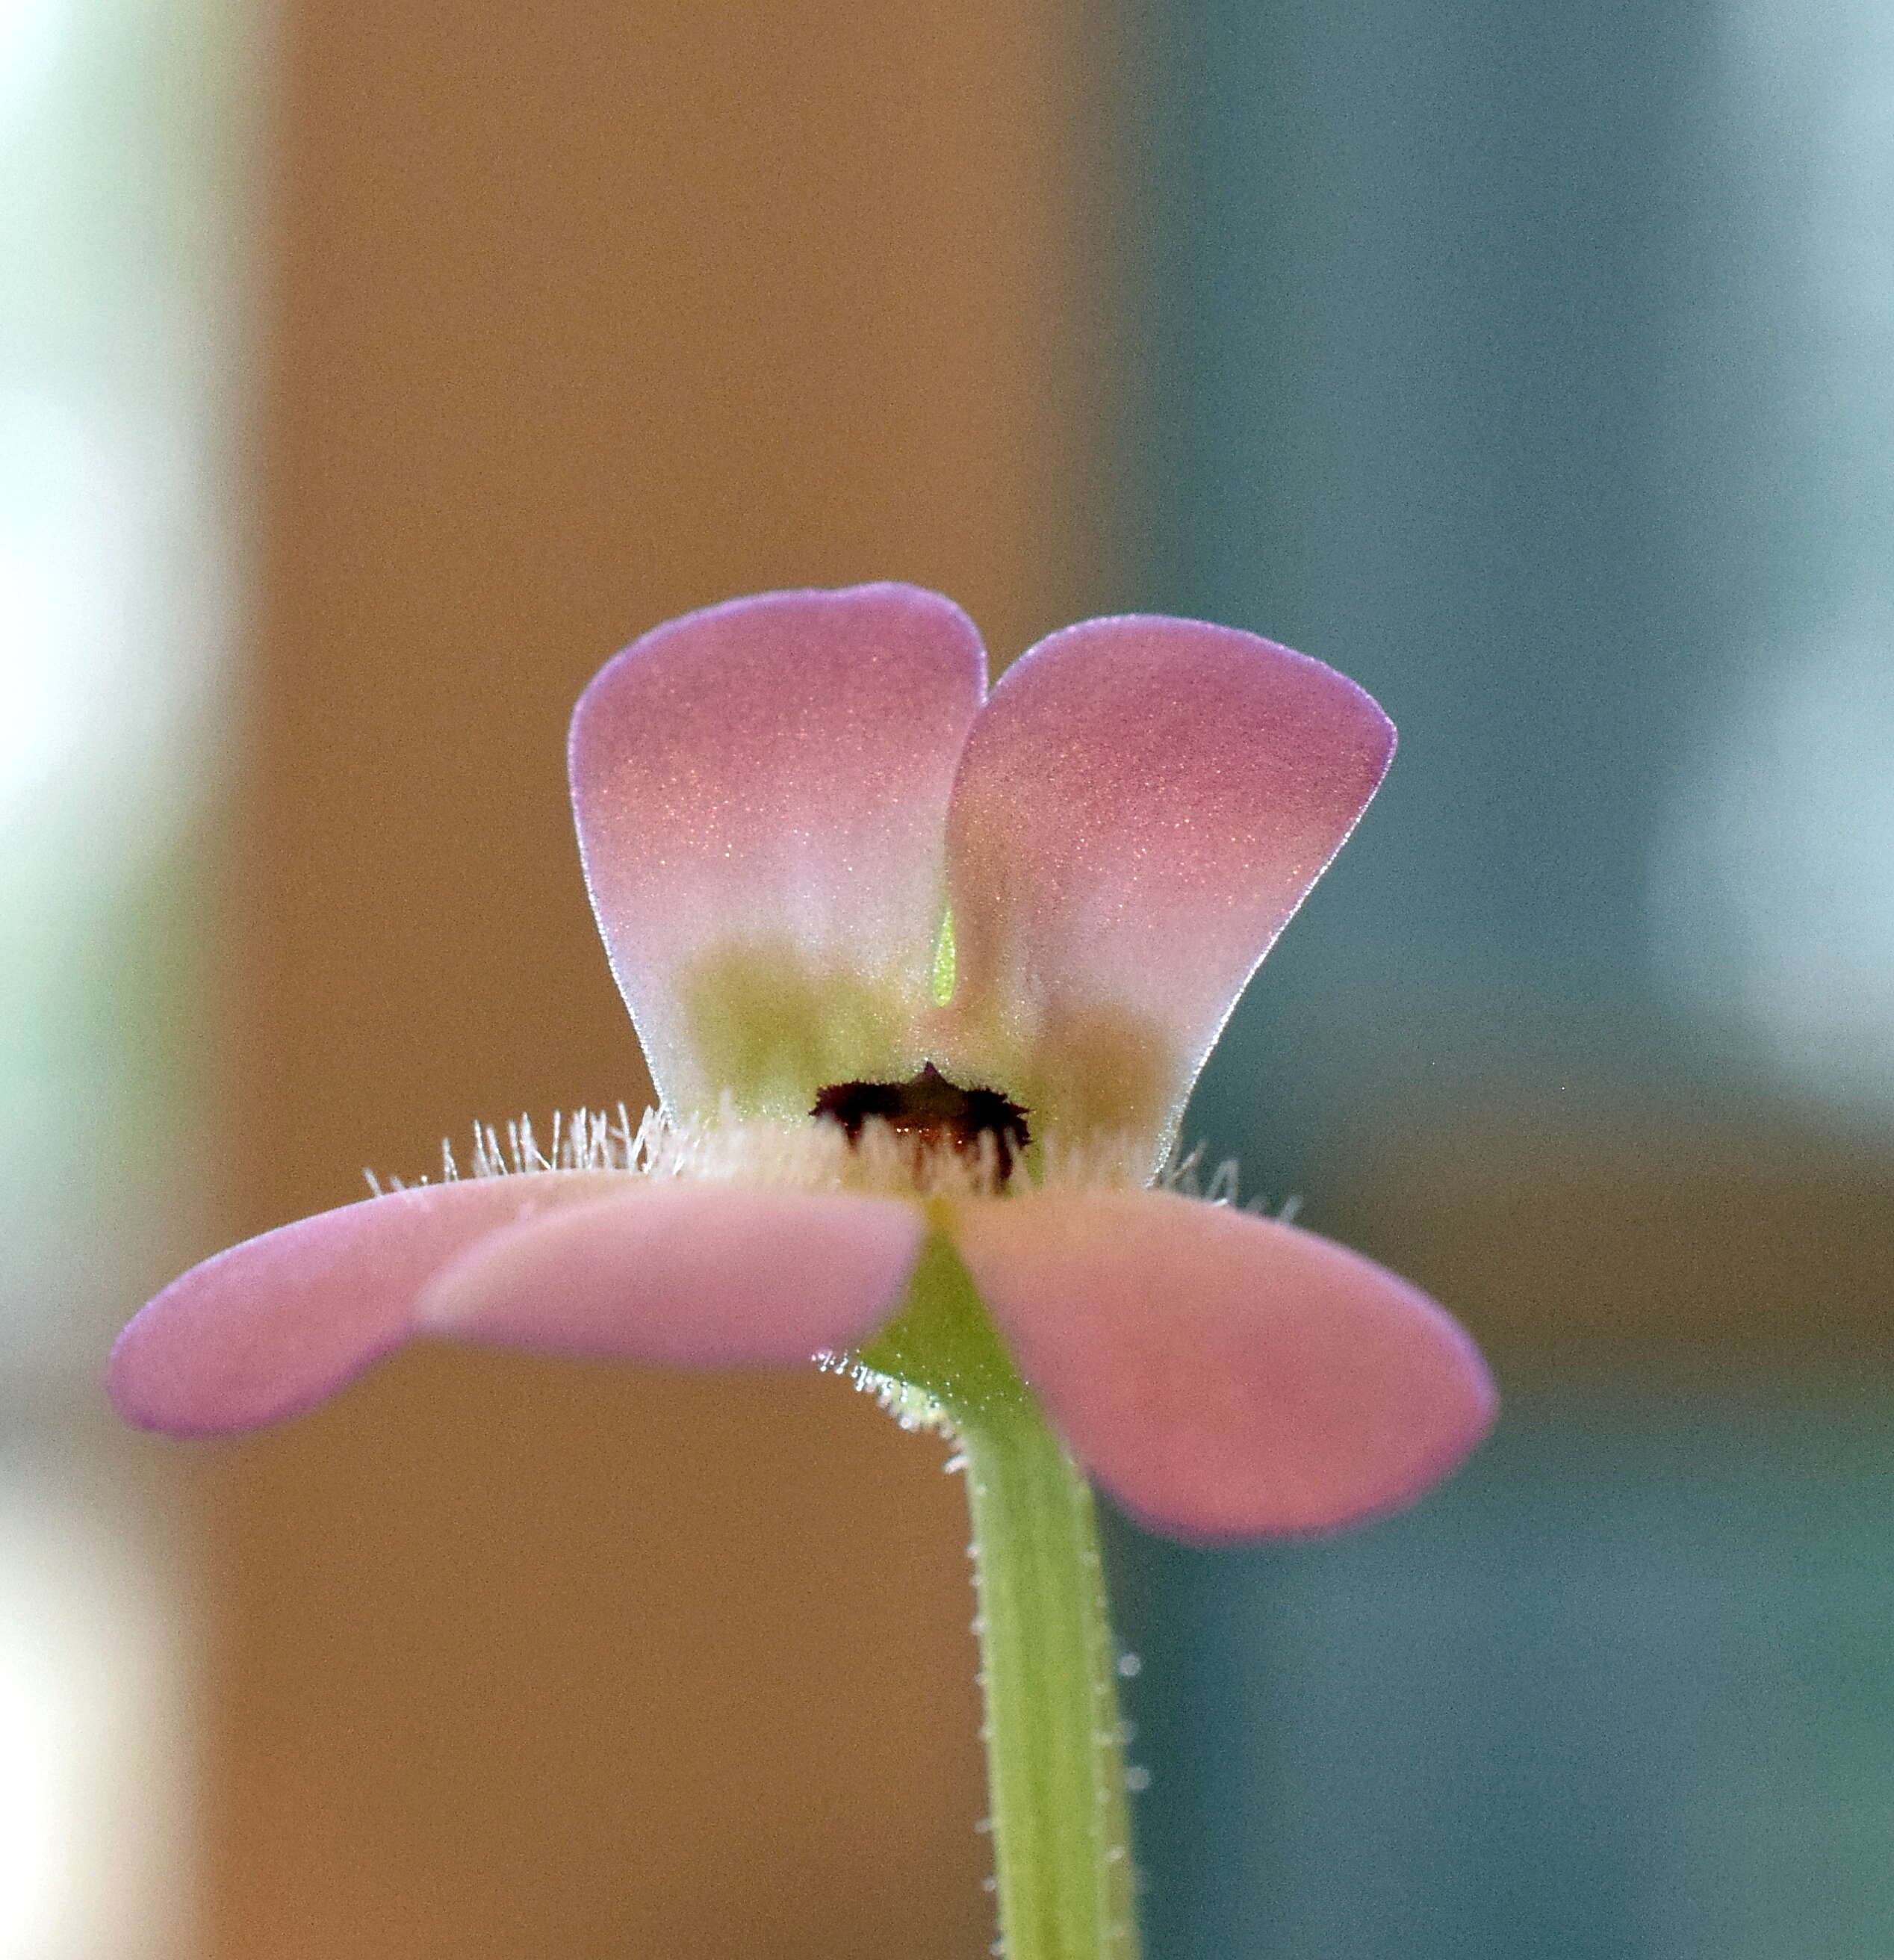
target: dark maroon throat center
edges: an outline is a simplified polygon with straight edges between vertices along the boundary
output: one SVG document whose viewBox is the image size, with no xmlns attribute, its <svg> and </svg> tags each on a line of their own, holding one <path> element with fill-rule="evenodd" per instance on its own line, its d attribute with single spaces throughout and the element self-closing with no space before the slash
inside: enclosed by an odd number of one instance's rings
<svg viewBox="0 0 1894 1960">
<path fill-rule="evenodd" d="M 866 1123 L 878 1120 L 899 1135 L 912 1137 L 922 1146 L 940 1144 L 972 1160 L 990 1147 L 998 1182 L 1004 1185 L 1029 1141 L 1027 1109 L 991 1088 L 961 1088 L 930 1064 L 905 1083 L 847 1082 L 822 1089 L 811 1115 L 840 1125 L 851 1143 L 857 1142 Z M 992 1146 L 983 1145 L 982 1138 L 992 1137 Z"/>
</svg>

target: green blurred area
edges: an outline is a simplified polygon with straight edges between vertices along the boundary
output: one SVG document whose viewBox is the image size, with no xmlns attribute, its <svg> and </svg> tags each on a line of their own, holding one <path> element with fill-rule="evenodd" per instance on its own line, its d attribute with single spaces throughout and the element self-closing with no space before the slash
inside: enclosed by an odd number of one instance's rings
<svg viewBox="0 0 1894 1960">
<path fill-rule="evenodd" d="M 1142 1805 L 1152 1956 L 1745 1955 L 1832 1960 L 1894 1949 L 1894 1601 L 1889 1592 L 1894 1411 L 1886 1391 L 1894 1281 L 1894 24 L 1869 7 L 1404 1 L 1374 8 L 1198 1 L 1141 13 L 1143 79 L 1129 134 L 1141 237 L 1142 393 L 1129 448 L 1135 603 L 1244 624 L 1333 661 L 1381 696 L 1403 739 L 1383 795 L 1241 1005 L 1193 1105 L 1191 1134 L 1244 1163 L 1245 1185 L 1420 1278 L 1482 1335 L 1510 1396 L 1499 1435 L 1467 1474 L 1413 1515 L 1334 1545 L 1220 1558 L 1124 1540 L 1127 1618 L 1150 1659 L 1139 1692 L 1155 1781 Z"/>
<path fill-rule="evenodd" d="M 1886 1390 L 1830 1386 L 1740 1397 L 1636 1392 L 1520 1399 L 1493 1442 L 1449 1492 L 1352 1542 L 1231 1555 L 1132 1550 L 1146 1594 L 1130 1612 L 1144 1665 L 1133 1691 L 1143 1760 L 1160 1764 L 1141 1812 L 1151 1952 L 1346 1960 L 1381 1954 L 1699 1960 L 1851 1960 L 1885 1950 L 1894 1902 L 1887 1846 L 1894 1822 L 1894 1564 L 1886 1498 L 1894 1480 L 1894 1403 Z"/>
</svg>

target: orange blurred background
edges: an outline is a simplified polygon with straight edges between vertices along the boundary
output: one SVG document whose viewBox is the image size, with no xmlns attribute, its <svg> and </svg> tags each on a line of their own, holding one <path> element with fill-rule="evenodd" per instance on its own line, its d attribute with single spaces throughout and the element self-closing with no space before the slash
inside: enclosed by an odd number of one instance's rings
<svg viewBox="0 0 1894 1960">
<path fill-rule="evenodd" d="M 242 969 L 230 1208 L 202 1246 L 358 1195 L 360 1165 L 413 1174 L 475 1118 L 641 1099 L 648 1089 L 585 902 L 563 779 L 564 722 L 591 671 L 634 633 L 690 606 L 768 587 L 904 578 L 957 596 L 1003 658 L 1094 603 L 1104 557 L 1103 473 L 1090 429 L 1112 380 L 1070 326 L 1098 269 L 1081 169 L 1099 111 L 1069 11 L 1012 4 L 845 11 L 809 5 L 364 6 L 292 6 L 281 49 L 262 409 L 256 447 L 262 553 L 232 920 Z M 964 1955 L 989 1939 L 963 1498 L 935 1446 L 906 1437 L 837 1380 L 697 1381 L 443 1351 L 410 1355 L 316 1418 L 202 1462 L 193 1474 L 211 1569 L 206 1954 L 235 1960 L 369 1955 Z"/>
</svg>

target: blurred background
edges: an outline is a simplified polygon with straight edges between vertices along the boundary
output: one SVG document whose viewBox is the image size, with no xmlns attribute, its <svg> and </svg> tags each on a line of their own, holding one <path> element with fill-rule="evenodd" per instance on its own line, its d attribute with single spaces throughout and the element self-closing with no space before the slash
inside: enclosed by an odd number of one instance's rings
<svg viewBox="0 0 1894 1960">
<path fill-rule="evenodd" d="M 1129 606 L 1200 614 L 1272 633 L 1362 679 L 1403 729 L 1390 784 L 1240 1008 L 1190 1124 L 1259 1193 L 1412 1273 L 1481 1335 L 1510 1395 L 1503 1428 L 1463 1478 L 1406 1517 L 1337 1544 L 1214 1556 L 1114 1535 L 1133 1683 L 1149 1959 L 1863 1960 L 1894 1936 L 1894 15 L 1867 1 L 1126 0 L 1115 10 L 1001 0 L 839 11 L 797 0 L 608 6 L 11 0 L 0 7 L 0 1960 L 966 1957 L 990 1939 L 960 1488 L 836 1381 L 709 1382 L 448 1351 L 408 1354 L 323 1414 L 240 1446 L 188 1451 L 116 1433 L 96 1389 L 103 1343 L 147 1291 L 228 1239 L 358 1195 L 360 1166 L 412 1173 L 473 1120 L 638 1097 L 647 1086 L 586 910 L 564 797 L 563 724 L 583 680 L 634 633 L 686 607 L 765 587 L 902 577 L 958 597 L 1003 661 L 1066 619 Z"/>
</svg>

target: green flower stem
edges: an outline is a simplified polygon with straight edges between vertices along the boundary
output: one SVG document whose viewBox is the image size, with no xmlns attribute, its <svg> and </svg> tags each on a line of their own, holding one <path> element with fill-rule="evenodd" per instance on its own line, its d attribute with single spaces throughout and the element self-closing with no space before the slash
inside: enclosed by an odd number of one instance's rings
<svg viewBox="0 0 1894 1960">
<path fill-rule="evenodd" d="M 968 1476 L 977 1580 L 987 1746 L 1002 1947 L 1007 1960 L 1137 1960 L 1137 1938 L 1115 1650 L 1108 1619 L 1095 1507 L 1089 1488 L 1012 1366 L 964 1268 L 945 1237 L 936 1234 L 922 1262 L 901 1315 L 860 1356 L 904 1420 L 944 1422 L 958 1439 Z"/>
<path fill-rule="evenodd" d="M 1130 1960 L 1136 1950 L 1122 1734 L 1093 1503 L 1090 1491 L 1035 1408 L 1008 1421 L 963 1427 L 979 1595 L 990 1798 L 1004 1950 L 1012 1960 Z"/>
</svg>

